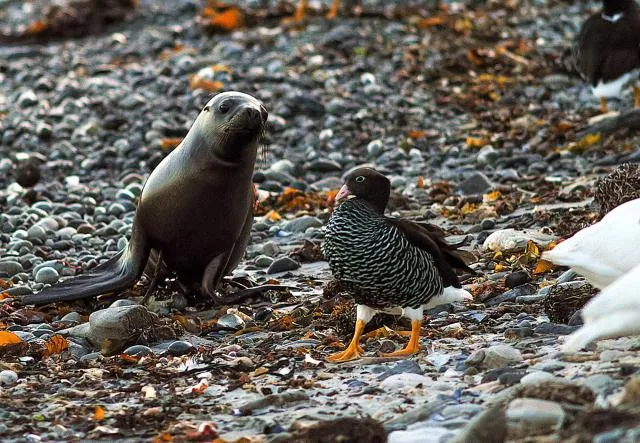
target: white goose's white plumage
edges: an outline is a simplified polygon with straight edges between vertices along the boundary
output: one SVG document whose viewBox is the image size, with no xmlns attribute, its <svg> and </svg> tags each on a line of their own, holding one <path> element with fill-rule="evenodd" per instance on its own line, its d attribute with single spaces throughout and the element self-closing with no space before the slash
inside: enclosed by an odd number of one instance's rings
<svg viewBox="0 0 640 443">
<path fill-rule="evenodd" d="M 544 259 L 559 265 L 568 266 L 584 277 L 597 288 L 603 289 L 633 269 L 636 265 L 640 264 L 640 198 L 620 205 L 607 214 L 601 221 L 578 232 L 572 237 L 558 244 L 554 249 L 543 254 Z"/>
<path fill-rule="evenodd" d="M 585 305 L 582 312 L 584 323 L 582 327 L 568 337 L 562 348 L 563 352 L 577 352 L 591 342 L 600 339 L 621 337 L 631 335 L 640 334 L 640 264 L 610 285 Z"/>
</svg>

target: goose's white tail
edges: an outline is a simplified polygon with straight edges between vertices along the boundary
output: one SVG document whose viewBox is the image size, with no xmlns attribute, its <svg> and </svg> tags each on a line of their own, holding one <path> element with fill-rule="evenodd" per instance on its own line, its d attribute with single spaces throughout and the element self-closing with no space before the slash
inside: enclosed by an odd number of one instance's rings
<svg viewBox="0 0 640 443">
<path fill-rule="evenodd" d="M 639 326 L 638 324 L 639 316 L 638 312 L 630 312 L 626 312 L 610 313 L 610 314 L 588 323 L 569 336 L 562 347 L 562 352 L 576 352 L 583 348 L 590 343 L 596 340 L 626 336 L 635 334 L 639 332 Z"/>
</svg>

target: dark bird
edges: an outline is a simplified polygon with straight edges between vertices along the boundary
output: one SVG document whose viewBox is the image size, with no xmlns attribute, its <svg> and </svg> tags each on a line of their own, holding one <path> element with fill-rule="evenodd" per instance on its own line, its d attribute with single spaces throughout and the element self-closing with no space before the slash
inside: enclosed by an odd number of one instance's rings
<svg viewBox="0 0 640 443">
<path fill-rule="evenodd" d="M 384 212 L 390 196 L 390 181 L 374 169 L 363 167 L 356 169 L 347 175 L 345 183 L 336 196 L 337 207 L 333 213 L 327 226 L 323 251 L 334 276 L 353 297 L 357 305 L 357 320 L 353 339 L 345 351 L 330 356 L 326 359 L 331 362 L 342 362 L 360 357 L 363 351 L 359 344 L 359 339 L 366 324 L 378 312 L 400 312 L 411 320 L 412 326 L 409 342 L 405 349 L 387 355 L 394 356 L 410 355 L 419 351 L 419 339 L 424 309 L 451 302 L 472 299 L 471 295 L 462 288 L 455 269 L 475 274 L 466 264 L 462 257 L 464 252 L 457 249 L 459 245 L 451 245 L 446 242 L 444 232 L 434 225 L 385 216 Z"/>
<path fill-rule="evenodd" d="M 603 8 L 600 12 L 589 17 L 583 25 L 573 46 L 573 55 L 576 66 L 583 78 L 591 85 L 594 96 L 600 98 L 602 113 L 607 112 L 607 98 L 619 97 L 624 87 L 634 82 L 635 107 L 640 106 L 640 88 L 635 85 L 640 67 L 640 8 L 634 0 L 603 0 Z"/>
<path fill-rule="evenodd" d="M 24 304 L 41 304 L 87 298 L 128 288 L 138 280 L 148 264 L 152 265 L 155 282 L 160 269 L 165 268 L 175 272 L 184 287 L 206 296 L 214 296 L 221 279 L 235 268 L 243 256 L 250 238 L 255 197 L 252 179 L 257 152 L 268 114 L 263 105 L 254 97 L 238 92 L 230 91 L 214 96 L 202 110 L 182 142 L 154 170 L 145 183 L 136 212 L 129 244 L 111 259 L 86 273 L 46 288 L 38 294 L 22 297 Z"/>
</svg>

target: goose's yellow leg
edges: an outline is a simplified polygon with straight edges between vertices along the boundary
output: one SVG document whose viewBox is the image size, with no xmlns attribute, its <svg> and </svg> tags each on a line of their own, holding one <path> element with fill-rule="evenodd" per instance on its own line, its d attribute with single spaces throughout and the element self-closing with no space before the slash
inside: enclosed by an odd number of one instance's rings
<svg viewBox="0 0 640 443">
<path fill-rule="evenodd" d="M 326 359 L 328 362 L 337 363 L 344 362 L 356 359 L 361 357 L 365 351 L 360 347 L 359 342 L 366 323 L 364 320 L 357 320 L 355 329 L 353 337 L 348 347 L 344 351 L 333 354 L 327 357 Z"/>
<path fill-rule="evenodd" d="M 410 338 L 407 346 L 403 349 L 391 353 L 381 354 L 387 357 L 404 356 L 411 355 L 417 353 L 420 349 L 420 345 L 419 341 L 422 321 L 420 320 L 412 320 L 412 328 Z"/>
</svg>

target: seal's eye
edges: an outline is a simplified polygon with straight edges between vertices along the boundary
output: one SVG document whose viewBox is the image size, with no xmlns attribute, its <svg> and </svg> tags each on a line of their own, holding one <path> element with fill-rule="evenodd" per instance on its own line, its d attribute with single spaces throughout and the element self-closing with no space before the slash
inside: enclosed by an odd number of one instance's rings
<svg viewBox="0 0 640 443">
<path fill-rule="evenodd" d="M 229 102 L 227 101 L 223 101 L 219 106 L 219 110 L 222 114 L 226 114 L 230 109 L 231 106 Z"/>
<path fill-rule="evenodd" d="M 355 178 L 356 182 L 360 183 L 365 181 L 365 177 L 363 176 L 359 176 Z"/>
</svg>

